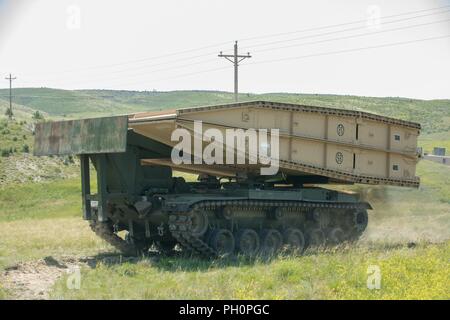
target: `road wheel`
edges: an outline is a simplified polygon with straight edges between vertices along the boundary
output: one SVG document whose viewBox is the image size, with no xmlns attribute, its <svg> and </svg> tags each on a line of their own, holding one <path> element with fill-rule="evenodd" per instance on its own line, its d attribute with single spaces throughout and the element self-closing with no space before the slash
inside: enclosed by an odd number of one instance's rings
<svg viewBox="0 0 450 320">
<path fill-rule="evenodd" d="M 192 235 L 196 237 L 200 237 L 205 234 L 208 228 L 209 221 L 208 218 L 207 213 L 203 210 L 201 210 L 197 209 L 192 212 L 191 221 L 192 225 L 191 223 L 190 231 Z"/>
<path fill-rule="evenodd" d="M 326 241 L 326 238 L 324 232 L 319 228 L 314 228 L 312 229 L 311 229 L 307 232 L 308 236 L 308 245 L 317 247 L 324 246 Z"/>
<path fill-rule="evenodd" d="M 279 251 L 283 243 L 283 239 L 282 236 L 279 231 L 278 231 L 274 229 L 264 229 L 261 233 L 261 253 L 264 255 L 273 255 Z"/>
<path fill-rule="evenodd" d="M 250 229 L 242 229 L 237 232 L 235 239 L 236 239 L 236 247 L 238 252 L 246 256 L 253 256 L 257 254 L 259 250 L 260 246 L 260 240 L 258 234 L 254 230 Z"/>
<path fill-rule="evenodd" d="M 303 253 L 306 244 L 304 236 L 301 230 L 294 228 L 288 228 L 288 229 L 284 231 L 283 236 L 284 242 L 288 247 L 289 252 L 300 254 Z"/>
<path fill-rule="evenodd" d="M 358 233 L 362 233 L 366 228 L 368 224 L 368 215 L 366 210 L 358 210 L 354 212 L 353 216 L 353 220 L 354 226 L 356 230 Z"/>
<path fill-rule="evenodd" d="M 216 251 L 218 255 L 227 256 L 233 254 L 235 246 L 235 240 L 233 234 L 229 230 L 225 229 L 217 229 L 212 232 L 209 242 L 209 245 Z"/>
<path fill-rule="evenodd" d="M 330 230 L 328 234 L 328 241 L 329 243 L 335 245 L 344 242 L 346 239 L 346 235 L 344 231 L 340 228 L 339 227 L 335 227 Z"/>
</svg>

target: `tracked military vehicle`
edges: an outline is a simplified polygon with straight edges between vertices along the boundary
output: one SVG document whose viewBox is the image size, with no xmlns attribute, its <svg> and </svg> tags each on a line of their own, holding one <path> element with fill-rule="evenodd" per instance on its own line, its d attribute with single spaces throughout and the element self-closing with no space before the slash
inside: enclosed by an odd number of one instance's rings
<svg viewBox="0 0 450 320">
<path fill-rule="evenodd" d="M 170 251 L 177 245 L 186 250 L 204 256 L 239 254 L 247 255 L 272 254 L 284 249 L 302 252 L 307 246 L 324 246 L 357 240 L 366 229 L 370 204 L 359 200 L 358 195 L 322 187 L 333 184 L 364 184 L 418 187 L 419 179 L 414 175 L 418 158 L 417 139 L 420 132 L 420 124 L 363 112 L 274 102 L 248 102 L 89 119 L 42 123 L 36 125 L 34 154 L 39 156 L 72 154 L 80 157 L 83 215 L 95 233 L 126 254 L 135 254 L 156 246 L 163 251 Z M 196 124 L 200 120 L 204 130 L 213 129 L 214 135 L 201 139 L 200 147 L 217 140 L 217 136 L 229 129 L 266 130 L 269 139 L 252 141 L 247 136 L 243 144 L 215 150 L 216 154 L 233 151 L 244 160 L 239 163 L 216 163 L 196 158 Z M 251 160 L 254 155 L 247 151 L 256 146 L 271 147 L 276 128 L 278 154 L 268 154 L 266 159 L 276 160 L 277 171 L 270 175 L 260 174 L 269 164 Z M 180 139 L 174 139 L 175 129 L 183 129 L 182 133 L 193 133 L 188 149 L 179 150 Z M 191 182 L 177 175 L 180 171 L 198 175 L 197 181 Z M 91 172 L 96 172 L 96 190 L 91 192 Z M 174 154 L 191 161 L 174 161 Z"/>
</svg>

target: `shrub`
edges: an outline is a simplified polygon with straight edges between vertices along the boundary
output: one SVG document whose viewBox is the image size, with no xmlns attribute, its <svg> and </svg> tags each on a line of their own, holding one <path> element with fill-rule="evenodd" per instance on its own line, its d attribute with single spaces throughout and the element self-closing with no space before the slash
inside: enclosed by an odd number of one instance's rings
<svg viewBox="0 0 450 320">
<path fill-rule="evenodd" d="M 11 109 L 9 108 L 7 108 L 5 114 L 6 116 L 11 117 L 13 116 L 13 113 Z"/>
<path fill-rule="evenodd" d="M 22 146 L 22 152 L 27 153 L 29 153 L 29 146 L 26 144 Z"/>
<path fill-rule="evenodd" d="M 42 114 L 37 110 L 33 113 L 32 118 L 35 120 L 43 120 L 44 118 Z"/>
<path fill-rule="evenodd" d="M 73 156 L 72 155 L 68 155 L 70 156 L 64 157 L 63 161 L 64 165 L 66 165 L 73 164 L 74 162 Z"/>
<path fill-rule="evenodd" d="M 10 153 L 8 149 L 2 149 L 1 152 L 1 156 L 4 157 L 8 157 Z"/>
</svg>

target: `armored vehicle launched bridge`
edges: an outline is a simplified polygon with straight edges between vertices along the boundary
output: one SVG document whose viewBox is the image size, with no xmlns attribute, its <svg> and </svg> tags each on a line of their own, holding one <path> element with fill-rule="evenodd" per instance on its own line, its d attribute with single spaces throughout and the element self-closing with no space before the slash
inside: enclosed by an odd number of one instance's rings
<svg viewBox="0 0 450 320">
<path fill-rule="evenodd" d="M 418 187 L 419 179 L 414 175 L 418 159 L 417 140 L 420 130 L 419 124 L 364 112 L 272 102 L 257 101 L 231 104 L 151 112 L 143 112 L 125 116 L 42 123 L 36 126 L 35 155 L 80 154 L 84 219 L 89 220 L 94 231 L 126 253 L 146 250 L 152 245 L 156 245 L 162 250 L 171 250 L 177 244 L 196 253 L 212 256 L 237 252 L 248 255 L 272 253 L 284 248 L 301 252 L 308 246 L 326 245 L 355 240 L 361 235 L 367 225 L 369 204 L 358 200 L 357 195 L 319 188 L 319 184 L 380 184 L 411 187 Z M 90 194 L 89 162 L 94 165 L 97 173 L 97 194 Z M 173 176 L 174 170 L 200 174 L 197 182 L 187 182 L 182 178 Z M 276 170 L 270 175 L 261 174 L 262 170 L 276 163 Z M 227 130 L 245 134 L 241 138 L 233 136 L 230 144 Z M 126 239 L 119 238 L 117 231 L 128 231 Z M 266 157 L 260 158 L 257 153 L 266 148 Z M 204 157 L 207 149 L 215 162 Z M 180 151 L 180 141 L 186 142 Z"/>
</svg>

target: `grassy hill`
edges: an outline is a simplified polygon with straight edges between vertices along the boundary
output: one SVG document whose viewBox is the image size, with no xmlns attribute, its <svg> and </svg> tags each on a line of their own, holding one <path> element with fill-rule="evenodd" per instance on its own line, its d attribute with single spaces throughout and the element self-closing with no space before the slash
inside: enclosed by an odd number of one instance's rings
<svg viewBox="0 0 450 320">
<path fill-rule="evenodd" d="M 108 115 L 171 108 L 176 108 L 225 103 L 233 102 L 233 94 L 228 92 L 210 91 L 173 91 L 167 92 L 145 91 L 84 90 L 74 90 L 76 91 L 44 88 L 19 88 L 14 90 L 14 102 L 20 106 L 44 112 L 56 117 L 80 117 L 100 115 Z M 421 123 L 423 127 L 423 132 L 427 134 L 450 131 L 450 100 L 420 100 L 404 98 L 383 98 L 314 94 L 274 93 L 260 94 L 249 94 L 240 94 L 240 101 L 263 100 L 304 104 L 366 111 Z M 0 104 L 8 102 L 8 91 L 4 88 L 0 93 Z"/>
<path fill-rule="evenodd" d="M 0 186 L 12 183 L 37 182 L 59 178 L 65 178 L 77 176 L 79 172 L 78 168 L 73 164 L 77 163 L 77 159 L 73 157 L 34 157 L 32 154 L 34 143 L 33 131 L 36 120 L 32 119 L 31 112 L 18 110 L 17 114 L 17 118 L 12 121 L 0 117 Z"/>
<path fill-rule="evenodd" d="M 233 94 L 228 92 L 210 91 L 173 91 L 169 92 L 94 90 L 67 90 L 44 88 L 14 88 L 14 121 L 8 121 L 4 113 L 9 105 L 8 95 L 9 91 L 4 89 L 0 90 L 0 184 L 15 181 L 38 181 L 60 177 L 73 176 L 73 169 L 67 165 L 68 158 L 35 158 L 30 156 L 33 148 L 33 131 L 35 120 L 32 116 L 37 109 L 43 117 L 48 120 L 101 116 L 128 113 L 147 110 L 159 110 L 169 108 L 176 108 L 233 102 Z M 423 128 L 418 144 L 430 153 L 435 146 L 447 147 L 450 151 L 450 100 L 432 100 L 428 101 L 403 98 L 383 98 L 314 94 L 272 93 L 265 94 L 240 94 L 240 100 L 264 100 L 286 102 L 366 111 L 421 123 Z"/>
</svg>

